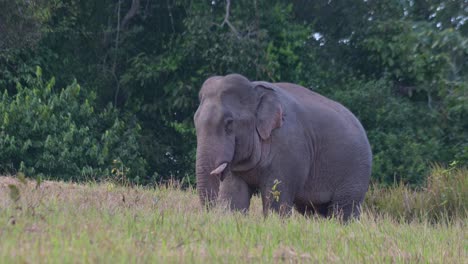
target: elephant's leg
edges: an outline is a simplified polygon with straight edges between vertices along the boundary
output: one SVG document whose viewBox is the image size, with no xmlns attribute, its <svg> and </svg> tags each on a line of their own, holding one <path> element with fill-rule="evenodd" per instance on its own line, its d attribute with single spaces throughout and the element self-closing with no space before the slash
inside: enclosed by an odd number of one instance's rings
<svg viewBox="0 0 468 264">
<path fill-rule="evenodd" d="M 292 212 L 294 206 L 293 202 L 293 198 L 287 191 L 282 188 L 277 186 L 274 188 L 274 184 L 266 188 L 261 188 L 261 194 L 263 207 L 263 211 L 265 218 L 268 214 L 269 210 L 272 210 L 280 214 L 280 216 L 289 216 Z"/>
<path fill-rule="evenodd" d="M 316 214 L 322 217 L 326 217 L 328 216 L 329 208 L 329 203 L 323 204 L 313 204 L 295 203 L 295 207 L 297 211 L 305 216 L 309 217 L 315 214 Z"/>
<path fill-rule="evenodd" d="M 313 205 L 315 212 L 319 215 L 323 217 L 327 217 L 329 212 L 329 203 L 325 203 L 327 204 L 315 204 Z"/>
<path fill-rule="evenodd" d="M 328 216 L 330 217 L 334 217 L 344 221 L 345 222 L 347 222 L 353 218 L 358 219 L 360 215 L 361 211 L 361 207 L 360 206 L 362 202 L 362 199 L 350 199 L 348 200 L 344 200 L 336 201 L 332 202 L 328 209 Z"/>
<path fill-rule="evenodd" d="M 301 214 L 308 217 L 312 216 L 315 212 L 314 207 L 303 203 L 297 202 L 296 201 L 294 206 L 297 211 Z"/>
<path fill-rule="evenodd" d="M 245 181 L 237 176 L 233 176 L 230 174 L 221 182 L 220 186 L 219 197 L 219 201 L 228 205 L 231 210 L 236 210 L 244 212 L 248 211 L 250 204 L 250 200 L 253 193 Z"/>
</svg>

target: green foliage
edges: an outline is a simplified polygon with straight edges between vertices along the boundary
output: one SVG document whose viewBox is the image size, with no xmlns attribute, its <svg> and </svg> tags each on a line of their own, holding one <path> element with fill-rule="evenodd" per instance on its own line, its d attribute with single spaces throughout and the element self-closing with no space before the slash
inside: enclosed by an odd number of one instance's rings
<svg viewBox="0 0 468 264">
<path fill-rule="evenodd" d="M 1 35 L 0 42 L 0 51 L 33 46 L 40 40 L 42 33 L 42 24 L 46 22 L 48 18 L 46 5 L 44 1 L 38 0 L 25 1 L 23 0 L 0 0 L 0 6 L 2 10 L 0 14 L 0 31 Z"/>
<path fill-rule="evenodd" d="M 0 32 L 5 38 L 0 39 L 0 91 L 10 99 L 36 87 L 36 66 L 41 66 L 47 79 L 54 77 L 58 87 L 66 87 L 76 80 L 86 88 L 86 94 L 80 91 L 80 98 L 89 98 L 94 113 L 86 113 L 61 133 L 74 140 L 83 140 L 88 132 L 103 145 L 90 154 L 95 160 L 90 167 L 105 167 L 109 170 L 114 159 L 132 169 L 130 175 L 140 166 L 152 176 L 139 176 L 142 182 L 172 178 L 194 180 L 195 138 L 192 117 L 197 105 L 198 90 L 208 76 L 238 72 L 253 80 L 284 81 L 302 84 L 344 104 L 357 114 L 368 132 L 374 155 L 373 180 L 389 185 L 396 180 L 415 185 L 423 184 L 431 162 L 468 164 L 468 39 L 468 25 L 465 12 L 466 1 L 418 1 L 402 0 L 367 1 L 247 0 L 232 1 L 228 11 L 225 0 L 207 1 L 93 1 L 89 0 L 19 1 L 0 1 L 0 10 L 8 10 L 0 15 Z M 25 166 L 46 165 L 60 177 L 60 172 L 83 171 L 84 161 L 76 168 L 67 168 L 65 160 L 81 158 L 58 151 L 48 152 L 48 161 L 25 150 Z M 19 168 L 21 161 L 0 160 L 1 168 Z M 105 120 L 106 128 L 117 132 L 106 135 L 104 126 L 92 124 L 93 120 Z M 124 152 L 127 158 L 110 157 L 111 151 Z M 133 163 L 139 157 L 146 161 Z M 122 136 L 131 138 L 128 144 Z M 51 159 L 61 161 L 53 165 Z"/>
<path fill-rule="evenodd" d="M 4 90 L 0 103 L 0 169 L 2 173 L 21 171 L 30 176 L 35 175 L 44 175 L 51 178 L 71 180 L 94 179 L 109 175 L 113 160 L 118 159 L 125 163 L 129 171 L 128 173 L 134 180 L 138 177 L 145 178 L 146 161 L 141 157 L 138 145 L 140 126 L 128 118 L 121 118 L 113 107 L 109 106 L 101 111 L 95 111 L 95 94 L 83 92 L 81 86 L 75 82 L 63 89 L 54 90 L 55 78 L 43 83 L 41 76 L 41 68 L 38 67 L 34 84 L 29 87 L 18 86 L 16 95 L 10 95 Z"/>
</svg>

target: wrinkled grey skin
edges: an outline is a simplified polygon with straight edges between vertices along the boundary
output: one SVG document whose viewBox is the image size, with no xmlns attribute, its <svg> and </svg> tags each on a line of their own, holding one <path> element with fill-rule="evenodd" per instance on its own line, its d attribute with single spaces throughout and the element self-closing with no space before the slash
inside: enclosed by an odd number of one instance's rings
<svg viewBox="0 0 468 264">
<path fill-rule="evenodd" d="M 295 84 L 285 83 L 252 82 L 237 73 L 222 77 L 218 76 L 207 79 L 203 85 L 199 94 L 200 104 L 194 118 L 197 136 L 197 155 L 196 164 L 197 188 L 202 205 L 209 206 L 221 201 L 229 204 L 232 210 L 248 211 L 252 194 L 257 191 L 261 193 L 264 215 L 271 209 L 287 216 L 294 207 L 303 214 L 317 213 L 321 215 L 342 217 L 345 221 L 360 214 L 360 206 L 368 189 L 371 170 L 372 156 L 370 146 L 365 132 L 361 124 L 351 112 L 340 104 Z M 275 187 L 275 180 L 280 181 Z"/>
</svg>

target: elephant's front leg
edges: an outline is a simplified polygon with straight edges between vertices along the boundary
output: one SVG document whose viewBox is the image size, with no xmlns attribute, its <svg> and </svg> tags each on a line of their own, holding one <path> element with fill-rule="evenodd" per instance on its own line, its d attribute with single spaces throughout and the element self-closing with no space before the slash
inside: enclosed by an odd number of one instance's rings
<svg viewBox="0 0 468 264">
<path fill-rule="evenodd" d="M 287 187 L 288 187 L 285 182 L 278 179 L 274 179 L 266 184 L 261 188 L 262 201 L 263 207 L 263 212 L 265 217 L 267 216 L 270 209 L 280 214 L 280 216 L 288 216 L 291 214 L 293 207 L 293 196 Z"/>
<path fill-rule="evenodd" d="M 224 180 L 220 183 L 219 199 L 222 204 L 226 204 L 232 210 L 236 210 L 244 212 L 248 211 L 250 205 L 250 201 L 252 193 L 249 187 L 246 182 L 242 179 L 229 173 Z"/>
</svg>

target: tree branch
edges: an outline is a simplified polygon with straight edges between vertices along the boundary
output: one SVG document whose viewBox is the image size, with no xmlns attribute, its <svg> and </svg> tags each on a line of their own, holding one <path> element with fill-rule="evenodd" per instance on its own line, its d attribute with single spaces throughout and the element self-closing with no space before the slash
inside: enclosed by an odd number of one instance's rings
<svg viewBox="0 0 468 264">
<path fill-rule="evenodd" d="M 116 72 L 119 45 L 120 31 L 122 25 L 120 20 L 121 2 L 123 0 L 119 0 L 118 4 L 117 19 L 117 29 L 115 43 L 114 59 L 111 71 L 116 81 L 116 89 L 114 97 L 114 106 L 118 105 L 117 104 L 117 101 L 118 95 L 120 91 L 120 83 L 117 77 Z"/>
<path fill-rule="evenodd" d="M 231 24 L 229 20 L 230 10 L 230 0 L 226 0 L 226 10 L 225 17 L 221 25 L 219 26 L 223 27 L 226 23 L 228 26 L 233 32 L 237 37 L 238 38 L 240 38 L 240 36 L 238 32 L 235 27 Z"/>
<path fill-rule="evenodd" d="M 140 0 L 132 0 L 132 4 L 131 7 L 123 19 L 121 25 L 122 28 L 125 28 L 129 22 L 134 16 L 138 14 L 139 9 L 140 5 Z"/>
<path fill-rule="evenodd" d="M 169 0 L 167 0 L 167 6 L 168 10 L 171 23 L 171 27 L 174 34 L 175 32 L 174 20 L 173 17 L 172 12 L 172 8 L 169 3 Z"/>
</svg>

